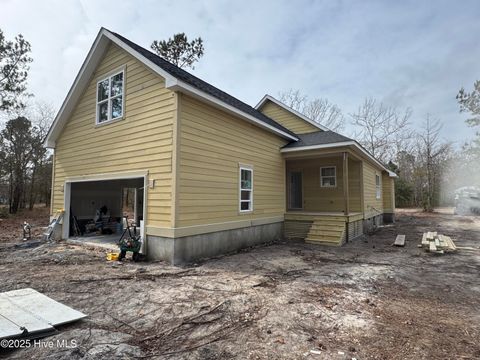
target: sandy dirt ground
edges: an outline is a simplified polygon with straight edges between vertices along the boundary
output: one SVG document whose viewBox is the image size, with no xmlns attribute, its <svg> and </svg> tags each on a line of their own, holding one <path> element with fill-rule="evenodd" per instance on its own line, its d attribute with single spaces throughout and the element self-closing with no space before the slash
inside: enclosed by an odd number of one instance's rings
<svg viewBox="0 0 480 360">
<path fill-rule="evenodd" d="M 395 225 L 383 227 L 374 233 L 339 248 L 324 247 L 291 242 L 258 247 L 184 267 L 174 267 L 161 262 L 106 262 L 104 252 L 60 243 L 30 245 L 21 241 L 21 229 L 10 224 L 14 218 L 1 221 L 0 248 L 0 291 L 30 287 L 89 315 L 85 320 L 59 327 L 57 334 L 42 341 L 65 340 L 64 344 L 76 343 L 76 347 L 30 348 L 0 353 L 0 357 L 19 359 L 330 359 L 480 359 L 480 218 L 453 216 L 443 209 L 440 213 L 427 214 L 412 210 L 401 212 Z M 457 254 L 433 255 L 418 248 L 422 233 L 427 230 L 436 231 L 452 237 L 460 248 Z M 405 248 L 391 246 L 397 234 L 405 234 L 407 241 Z"/>
</svg>

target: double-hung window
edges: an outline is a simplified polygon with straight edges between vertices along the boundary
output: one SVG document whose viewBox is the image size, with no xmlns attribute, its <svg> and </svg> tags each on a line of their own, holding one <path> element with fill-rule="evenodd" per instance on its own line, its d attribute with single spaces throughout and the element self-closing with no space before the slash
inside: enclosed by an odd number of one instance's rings
<svg viewBox="0 0 480 360">
<path fill-rule="evenodd" d="M 375 178 L 376 194 L 376 199 L 380 199 L 381 197 L 381 181 L 380 176 L 379 174 L 375 174 Z"/>
<path fill-rule="evenodd" d="M 320 170 L 320 183 L 321 187 L 336 187 L 336 167 L 334 166 L 331 166 L 327 167 L 321 167 Z"/>
<path fill-rule="evenodd" d="M 240 199 L 239 208 L 240 212 L 244 212 L 253 211 L 253 169 L 245 167 L 240 167 L 239 173 L 240 179 L 239 189 L 240 195 Z"/>
<path fill-rule="evenodd" d="M 115 73 L 104 79 L 97 82 L 97 100 L 96 119 L 96 123 L 100 124 L 121 118 L 123 117 L 124 111 L 124 69 L 119 72 Z"/>
</svg>

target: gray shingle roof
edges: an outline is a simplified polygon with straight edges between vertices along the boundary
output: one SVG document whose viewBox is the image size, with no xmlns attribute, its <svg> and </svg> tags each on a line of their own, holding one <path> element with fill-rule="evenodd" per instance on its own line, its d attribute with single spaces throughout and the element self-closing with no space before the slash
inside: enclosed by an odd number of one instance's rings
<svg viewBox="0 0 480 360">
<path fill-rule="evenodd" d="M 296 134 L 247 104 L 219 89 L 193 75 L 169 62 L 159 56 L 116 33 L 109 31 L 115 36 L 146 58 L 151 61 L 174 77 L 220 100 L 234 107 L 243 112 L 248 114 L 265 123 L 292 136 L 297 137 Z"/>
<path fill-rule="evenodd" d="M 288 143 L 284 148 L 293 148 L 307 146 L 327 144 L 349 141 L 354 141 L 354 140 L 332 131 L 319 131 L 310 133 L 302 134 L 296 134 L 300 141 Z"/>
</svg>

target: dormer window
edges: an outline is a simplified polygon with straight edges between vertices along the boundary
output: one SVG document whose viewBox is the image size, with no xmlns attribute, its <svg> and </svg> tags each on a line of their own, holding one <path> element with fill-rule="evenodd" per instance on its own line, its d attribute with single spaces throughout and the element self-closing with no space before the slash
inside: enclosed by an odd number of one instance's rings
<svg viewBox="0 0 480 360">
<path fill-rule="evenodd" d="M 121 71 L 97 82 L 97 100 L 96 123 L 100 124 L 122 118 L 124 113 L 124 70 Z"/>
</svg>

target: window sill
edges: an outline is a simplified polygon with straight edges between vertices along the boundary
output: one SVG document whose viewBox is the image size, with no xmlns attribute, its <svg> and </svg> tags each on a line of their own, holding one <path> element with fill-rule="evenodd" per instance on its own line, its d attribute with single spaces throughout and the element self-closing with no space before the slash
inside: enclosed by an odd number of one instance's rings
<svg viewBox="0 0 480 360">
<path fill-rule="evenodd" d="M 106 121 L 100 123 L 96 123 L 95 126 L 95 128 L 102 127 L 106 125 L 107 125 L 111 124 L 116 123 L 125 119 L 125 116 L 123 116 L 112 120 Z"/>
</svg>

